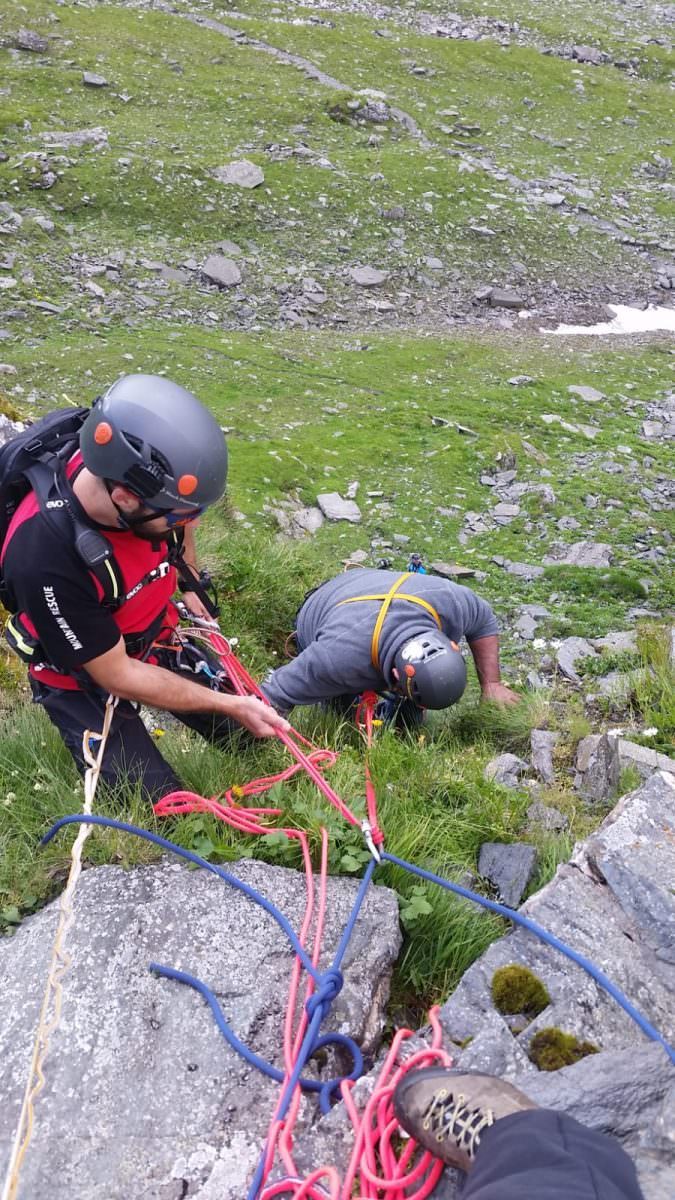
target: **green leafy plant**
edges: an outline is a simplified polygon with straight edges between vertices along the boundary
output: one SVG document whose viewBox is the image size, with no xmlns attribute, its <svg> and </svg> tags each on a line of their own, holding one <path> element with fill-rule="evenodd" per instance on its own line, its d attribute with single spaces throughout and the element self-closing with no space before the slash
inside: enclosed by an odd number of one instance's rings
<svg viewBox="0 0 675 1200">
<path fill-rule="evenodd" d="M 426 888 L 422 885 L 414 885 L 408 895 L 399 897 L 400 903 L 400 914 L 403 925 L 408 930 L 414 927 L 419 921 L 421 917 L 427 916 L 432 913 L 433 909 L 426 896 Z"/>
</svg>

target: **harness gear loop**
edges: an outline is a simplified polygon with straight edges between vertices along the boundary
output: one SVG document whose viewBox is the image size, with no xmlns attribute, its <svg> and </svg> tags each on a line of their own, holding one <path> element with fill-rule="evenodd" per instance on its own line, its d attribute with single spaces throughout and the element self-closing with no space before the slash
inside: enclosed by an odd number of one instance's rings
<svg viewBox="0 0 675 1200">
<path fill-rule="evenodd" d="M 407 593 L 399 592 L 399 588 L 412 576 L 413 572 L 404 572 L 395 582 L 388 593 L 355 596 L 338 602 L 338 607 L 346 604 L 367 601 L 382 601 L 381 606 L 377 616 L 371 642 L 371 658 L 372 664 L 377 671 L 381 670 L 379 655 L 379 642 L 383 626 L 393 600 L 402 600 L 416 604 L 424 609 L 432 616 L 438 627 L 442 630 L 441 618 L 435 608 L 428 602 L 422 598 Z"/>
</svg>

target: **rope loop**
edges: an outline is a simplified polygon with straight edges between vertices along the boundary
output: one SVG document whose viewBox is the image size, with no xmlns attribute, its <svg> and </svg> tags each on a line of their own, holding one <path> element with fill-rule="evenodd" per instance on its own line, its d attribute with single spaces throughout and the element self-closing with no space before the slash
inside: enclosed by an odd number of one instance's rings
<svg viewBox="0 0 675 1200">
<path fill-rule="evenodd" d="M 320 977 L 318 988 L 315 992 L 307 1001 L 305 1007 L 308 1016 L 311 1020 L 317 1011 L 320 1010 L 322 1021 L 328 1014 L 333 1002 L 344 986 L 344 979 L 342 973 L 339 969 L 331 968 Z"/>
</svg>

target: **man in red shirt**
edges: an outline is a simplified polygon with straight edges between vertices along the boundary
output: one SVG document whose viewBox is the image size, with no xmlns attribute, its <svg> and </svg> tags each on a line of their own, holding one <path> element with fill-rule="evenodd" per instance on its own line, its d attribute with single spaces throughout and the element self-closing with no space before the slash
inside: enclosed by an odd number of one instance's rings
<svg viewBox="0 0 675 1200">
<path fill-rule="evenodd" d="M 209 682 L 208 676 L 186 673 L 183 657 L 168 648 L 176 643 L 177 611 L 171 602 L 178 580 L 168 551 L 174 529 L 184 530 L 184 558 L 197 577 L 193 528 L 201 513 L 224 494 L 227 472 L 227 450 L 223 433 L 212 416 L 191 393 L 161 376 L 131 375 L 118 380 L 94 405 L 63 468 L 54 474 L 53 488 L 45 502 L 32 491 L 24 498 L 11 521 L 2 551 L 2 574 L 15 599 L 15 627 L 34 647 L 29 676 L 35 702 L 42 704 L 80 768 L 84 769 L 82 745 L 83 732 L 101 730 L 107 694 L 119 697 L 101 771 L 107 783 L 137 782 L 153 800 L 181 784 L 144 727 L 136 706 L 142 704 L 169 711 L 210 741 L 230 739 L 234 722 L 259 737 L 272 736 L 289 725 L 272 708 L 253 698 L 231 695 L 196 681 Z M 75 527 L 105 540 L 113 554 L 105 563 L 116 599 L 111 604 L 101 582 L 101 570 L 92 571 L 74 534 L 59 540 L 45 510 L 68 511 Z M 198 593 L 183 589 L 185 605 L 197 617 L 208 616 Z"/>
</svg>

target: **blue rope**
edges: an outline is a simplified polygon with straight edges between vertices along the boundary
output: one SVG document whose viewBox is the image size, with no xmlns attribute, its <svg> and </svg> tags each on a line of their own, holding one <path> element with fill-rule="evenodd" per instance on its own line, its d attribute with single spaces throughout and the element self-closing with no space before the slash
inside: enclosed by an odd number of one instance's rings
<svg viewBox="0 0 675 1200">
<path fill-rule="evenodd" d="M 317 993 L 308 1000 L 306 1007 L 310 1020 L 295 1066 L 280 1100 L 275 1115 L 275 1120 L 283 1120 L 289 1108 L 295 1089 L 299 1082 L 303 1066 L 315 1048 L 318 1031 L 331 1002 L 327 994 L 321 997 Z M 376 866 L 375 860 L 371 858 L 364 873 L 351 914 L 346 924 L 328 976 L 340 975 L 340 967 Z M 256 1200 L 263 1181 L 265 1160 L 267 1155 L 268 1141 L 266 1141 L 246 1200 Z M 330 1112 L 330 1095 L 339 1081 L 331 1081 L 323 1088 L 321 1096 L 321 1108 L 324 1113 Z M 326 994 L 332 983 L 331 978 L 326 986 Z"/>
<path fill-rule="evenodd" d="M 140 837 L 157 845 L 161 848 L 177 855 L 216 875 L 229 885 L 240 891 L 270 914 L 285 933 L 295 953 L 300 959 L 304 967 L 320 987 L 323 982 L 323 976 L 313 965 L 289 922 L 276 906 L 253 888 L 221 868 L 196 854 L 152 832 L 116 819 L 92 815 L 77 814 L 61 818 L 49 829 L 40 842 L 41 847 L 45 845 L 66 825 L 83 823 L 113 828 Z"/>
<path fill-rule="evenodd" d="M 189 973 L 167 966 L 151 962 L 148 969 L 161 977 L 188 985 L 201 994 L 210 1007 L 218 1028 L 229 1045 L 246 1061 L 279 1084 L 285 1080 L 285 1072 L 269 1063 L 254 1052 L 239 1039 L 226 1021 L 215 994 L 205 983 Z M 349 1037 L 336 1032 L 324 1035 L 316 1040 L 308 1057 L 312 1057 L 318 1050 L 329 1045 L 338 1045 L 348 1050 L 354 1060 L 351 1074 L 324 1083 L 318 1080 L 301 1078 L 298 1082 L 304 1091 L 324 1093 L 328 1087 L 331 1092 L 339 1086 L 343 1079 L 357 1080 L 363 1072 L 363 1055 L 358 1045 Z"/>
<path fill-rule="evenodd" d="M 158 835 L 121 821 L 98 816 L 72 815 L 58 820 L 42 839 L 41 845 L 47 844 L 64 825 L 87 823 L 114 828 L 145 839 L 213 873 L 257 903 L 277 921 L 303 965 L 317 983 L 317 989 L 306 1005 L 309 1023 L 296 1063 L 277 1108 L 276 1118 L 283 1121 L 297 1086 L 319 1091 L 322 1112 L 329 1112 L 331 1096 L 342 1080 L 335 1079 L 323 1084 L 301 1078 L 302 1071 L 309 1058 L 323 1045 L 338 1043 L 347 1046 L 355 1062 L 349 1079 L 358 1079 L 363 1067 L 362 1055 L 352 1040 L 336 1033 L 318 1037 L 322 1022 L 344 983 L 340 967 L 376 866 L 374 858 L 369 862 L 360 885 L 352 912 L 346 924 L 331 968 L 322 974 L 315 969 L 287 920 L 277 908 L 251 887 L 214 864 Z M 675 1064 L 675 1051 L 617 987 L 587 958 L 569 947 L 534 921 L 518 912 L 381 850 L 382 859 L 479 905 L 526 929 L 579 965 L 603 988 L 636 1023 L 649 1038 L 661 1044 Z M 209 1003 L 219 1029 L 230 1045 L 247 1060 L 273 1078 L 283 1080 L 284 1075 L 244 1046 L 225 1022 L 216 998 L 207 986 L 194 977 L 167 967 L 151 964 L 151 970 L 194 987 Z M 267 1145 L 261 1156 L 247 1200 L 256 1200 L 263 1178 Z"/>
<path fill-rule="evenodd" d="M 374 859 L 369 862 L 360 885 L 352 911 L 343 931 L 331 968 L 322 974 L 314 967 L 288 921 L 274 904 L 244 882 L 194 853 L 152 832 L 116 819 L 99 816 L 78 814 L 60 818 L 41 839 L 40 845 L 46 845 L 63 826 L 82 823 L 114 828 L 142 838 L 209 871 L 240 891 L 267 911 L 278 923 L 288 938 L 294 951 L 318 986 L 305 1005 L 310 1022 L 298 1056 L 300 1065 L 297 1078 L 288 1092 L 287 1108 L 297 1083 L 319 1093 L 321 1110 L 326 1114 L 330 1109 L 331 1095 L 338 1089 L 342 1079 L 356 1080 L 363 1072 L 363 1055 L 352 1038 L 336 1033 L 317 1037 L 320 1025 L 330 1010 L 333 1001 L 342 989 L 344 981 L 340 968 L 376 865 Z M 209 1004 L 219 1029 L 229 1044 L 253 1065 L 280 1082 L 286 1076 L 257 1056 L 240 1041 L 226 1022 L 215 996 L 205 984 L 192 975 L 152 963 L 149 968 L 159 974 L 187 984 L 199 991 Z M 306 1063 L 321 1047 L 336 1043 L 347 1049 L 352 1056 L 353 1066 L 350 1074 L 322 1083 L 310 1080 L 302 1082 L 298 1076 Z M 314 1028 L 316 1015 L 320 1018 L 311 1039 L 310 1030 Z"/>
<path fill-rule="evenodd" d="M 479 895 L 461 886 L 381 850 L 381 858 L 422 878 L 434 883 L 504 917 L 534 934 L 546 943 L 559 951 L 586 971 L 618 1004 L 635 1022 L 648 1037 L 662 1045 L 673 1063 L 675 1063 L 675 1051 L 658 1031 L 635 1007 L 618 987 L 586 957 L 568 946 L 533 920 L 514 910 Z"/>
</svg>

